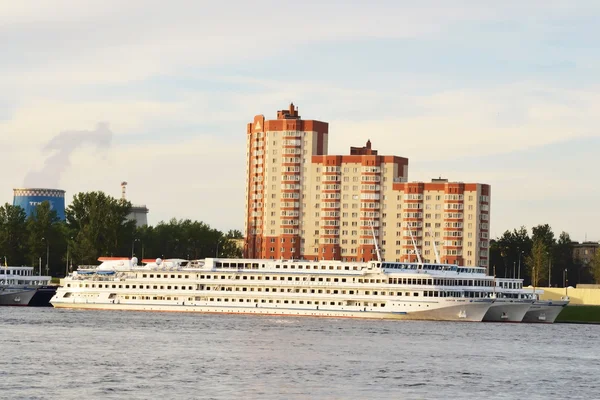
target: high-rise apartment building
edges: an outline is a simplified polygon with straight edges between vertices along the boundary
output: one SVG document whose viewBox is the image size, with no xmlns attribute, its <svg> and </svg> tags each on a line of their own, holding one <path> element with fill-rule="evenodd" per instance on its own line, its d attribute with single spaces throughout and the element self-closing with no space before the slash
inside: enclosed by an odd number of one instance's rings
<svg viewBox="0 0 600 400">
<path fill-rule="evenodd" d="M 292 103 L 289 110 L 279 111 L 277 120 L 265 120 L 263 116 L 255 116 L 253 123 L 248 124 L 245 244 L 245 256 L 253 258 L 274 258 L 329 259 L 365 261 L 377 258 L 375 237 L 385 260 L 396 261 L 416 261 L 419 255 L 423 261 L 435 262 L 437 258 L 442 262 L 466 265 L 488 266 L 490 185 L 453 182 L 437 178 L 429 182 L 408 182 L 408 158 L 378 155 L 368 140 L 365 147 L 351 147 L 349 155 L 327 155 L 328 123 L 302 120 Z"/>
</svg>

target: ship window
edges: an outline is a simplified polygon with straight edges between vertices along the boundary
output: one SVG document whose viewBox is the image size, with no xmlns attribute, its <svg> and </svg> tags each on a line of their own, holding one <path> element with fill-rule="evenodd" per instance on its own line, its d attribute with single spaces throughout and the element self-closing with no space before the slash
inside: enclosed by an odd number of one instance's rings
<svg viewBox="0 0 600 400">
<path fill-rule="evenodd" d="M 143 274 L 142 277 L 145 278 L 147 277 L 147 274 Z"/>
<path fill-rule="evenodd" d="M 419 293 L 417 292 L 413 292 L 413 296 L 416 297 L 420 296 L 419 295 Z"/>
<path fill-rule="evenodd" d="M 151 273 L 149 277 L 151 278 L 154 278 L 154 275 L 152 274 Z"/>
<path fill-rule="evenodd" d="M 175 275 L 171 275 L 171 278 L 174 279 L 175 277 Z"/>
</svg>

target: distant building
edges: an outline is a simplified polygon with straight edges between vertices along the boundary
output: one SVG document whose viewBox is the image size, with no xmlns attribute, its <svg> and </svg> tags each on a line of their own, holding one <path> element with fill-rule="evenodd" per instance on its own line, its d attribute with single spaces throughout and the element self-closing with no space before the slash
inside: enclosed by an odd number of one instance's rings
<svg viewBox="0 0 600 400">
<path fill-rule="evenodd" d="M 147 217 L 148 212 L 149 214 L 149 210 L 146 205 L 138 204 L 132 204 L 131 210 L 127 217 L 128 220 L 134 220 L 136 224 L 136 227 L 140 227 L 148 224 Z M 122 196 L 122 200 L 126 201 L 126 190 L 127 182 L 121 182 Z"/>
<path fill-rule="evenodd" d="M 580 243 L 576 242 L 572 242 L 572 248 L 573 260 L 587 266 L 589 265 L 594 256 L 595 253 L 600 246 L 600 243 L 596 242 L 584 242 Z"/>
<path fill-rule="evenodd" d="M 65 221 L 65 191 L 58 189 L 36 188 L 16 188 L 14 190 L 13 205 L 22 207 L 25 211 L 26 215 L 29 216 L 33 213 L 38 205 L 45 201 L 49 202 L 51 209 L 56 211 L 57 215 L 61 220 Z"/>
<path fill-rule="evenodd" d="M 265 120 L 264 116 L 257 115 L 247 128 L 247 169 L 245 223 L 245 256 L 252 258 L 365 261 L 377 259 L 374 236 L 386 261 L 417 261 L 416 248 L 424 262 L 435 262 L 435 242 L 441 262 L 488 267 L 491 188 L 488 184 L 451 182 L 446 179 L 435 179 L 430 182 L 408 182 L 408 158 L 379 155 L 368 140 L 364 147 L 351 147 L 349 155 L 328 155 L 328 123 L 319 121 L 302 120 L 292 103 L 288 110 L 277 111 L 277 120 Z"/>
</svg>

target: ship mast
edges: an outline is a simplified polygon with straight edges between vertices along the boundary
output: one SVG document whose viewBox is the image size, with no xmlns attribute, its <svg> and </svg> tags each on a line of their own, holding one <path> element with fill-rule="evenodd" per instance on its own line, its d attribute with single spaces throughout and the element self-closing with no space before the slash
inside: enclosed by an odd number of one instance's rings
<svg viewBox="0 0 600 400">
<path fill-rule="evenodd" d="M 376 253 L 378 261 L 381 262 L 382 260 L 381 254 L 380 251 L 376 237 L 374 229 L 374 218 L 371 222 L 371 228 L 374 242 L 375 246 Z"/>
<path fill-rule="evenodd" d="M 430 228 L 429 231 L 429 232 L 433 240 L 434 251 L 436 259 L 437 264 L 441 264 L 441 262 L 439 256 L 439 255 L 436 244 L 436 240 Z"/>
<path fill-rule="evenodd" d="M 412 243 L 416 254 L 417 255 L 417 259 L 419 264 L 423 264 L 420 254 L 420 253 L 416 245 L 416 243 L 413 236 L 412 231 L 410 228 L 410 221 L 407 226 L 409 230 L 409 235 L 410 233 Z"/>
</svg>

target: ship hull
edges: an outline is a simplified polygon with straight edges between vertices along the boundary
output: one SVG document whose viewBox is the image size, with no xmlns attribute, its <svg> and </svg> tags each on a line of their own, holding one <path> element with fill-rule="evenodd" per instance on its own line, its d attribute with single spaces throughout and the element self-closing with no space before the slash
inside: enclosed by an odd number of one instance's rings
<svg viewBox="0 0 600 400">
<path fill-rule="evenodd" d="M 499 299 L 497 299 L 488 310 L 483 319 L 484 322 L 521 322 L 533 303 L 533 300 L 529 301 L 514 301 Z"/>
<path fill-rule="evenodd" d="M 5 288 L 0 291 L 0 306 L 28 306 L 31 300 L 36 293 L 36 289 L 23 289 Z"/>
<path fill-rule="evenodd" d="M 58 300 L 54 299 L 50 302 L 56 308 L 115 310 L 149 311 L 182 312 L 240 314 L 323 317 L 407 320 L 447 321 L 467 321 L 480 322 L 490 306 L 492 302 L 466 302 L 455 305 L 450 305 L 422 311 L 374 311 L 368 308 L 360 310 L 356 309 L 351 309 L 295 308 L 271 307 L 261 306 L 260 304 L 249 307 L 245 306 L 227 306 L 206 304 L 170 304 L 166 303 L 158 304 L 140 303 L 82 302 Z"/>
<path fill-rule="evenodd" d="M 57 286 L 52 286 L 48 285 L 50 286 L 45 286 L 38 288 L 28 305 L 34 307 L 52 307 L 50 302 L 51 298 L 56 294 Z"/>
<path fill-rule="evenodd" d="M 560 301 L 538 301 L 534 302 L 529 310 L 525 315 L 522 322 L 535 323 L 554 323 L 557 317 L 563 309 L 569 302 L 562 300 Z"/>
</svg>

